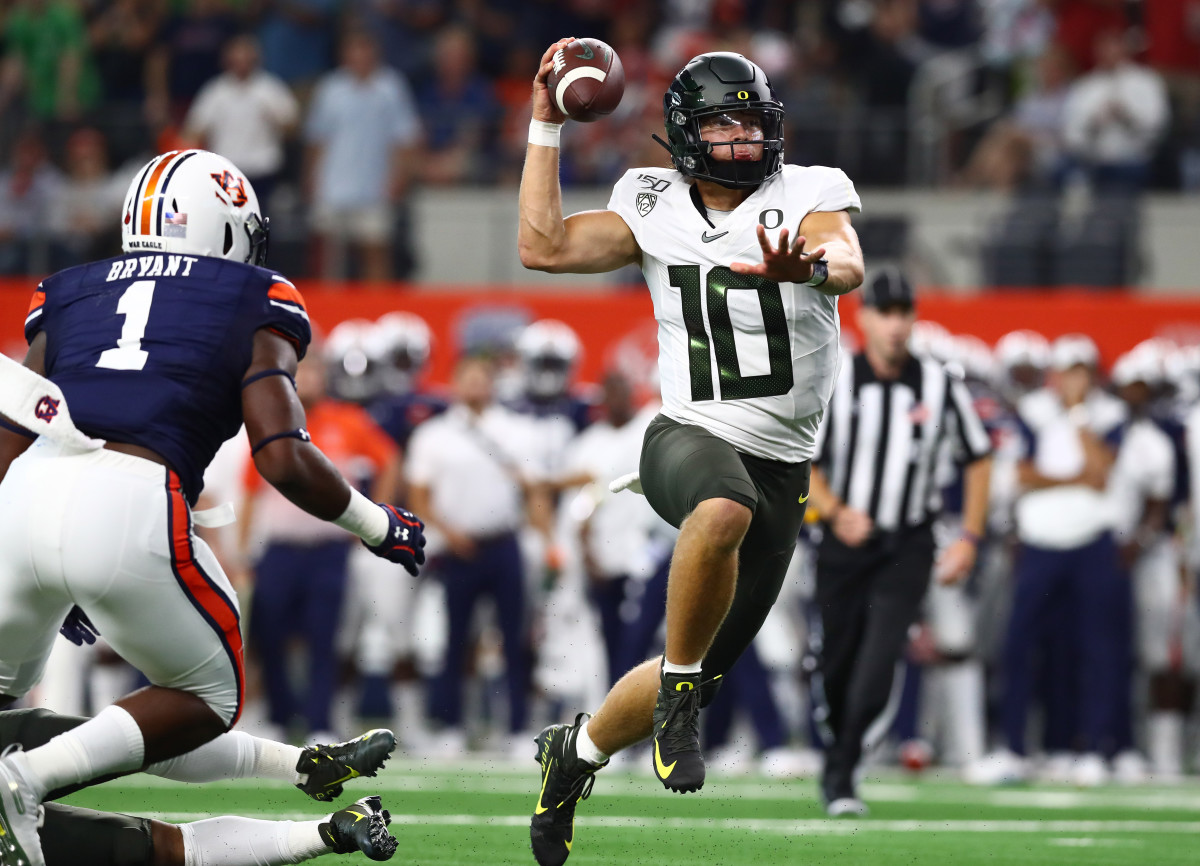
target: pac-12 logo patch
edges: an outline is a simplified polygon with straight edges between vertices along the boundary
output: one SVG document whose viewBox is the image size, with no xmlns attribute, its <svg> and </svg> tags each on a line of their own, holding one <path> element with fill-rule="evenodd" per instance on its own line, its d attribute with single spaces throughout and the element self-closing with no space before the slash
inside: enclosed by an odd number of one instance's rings
<svg viewBox="0 0 1200 866">
<path fill-rule="evenodd" d="M 49 423 L 58 415 L 60 400 L 47 396 L 43 396 L 36 405 L 35 410 L 35 417 Z"/>
<path fill-rule="evenodd" d="M 636 208 L 640 216 L 644 217 L 649 214 L 656 204 L 657 200 L 657 196 L 653 193 L 647 192 L 639 192 L 635 199 Z"/>
</svg>

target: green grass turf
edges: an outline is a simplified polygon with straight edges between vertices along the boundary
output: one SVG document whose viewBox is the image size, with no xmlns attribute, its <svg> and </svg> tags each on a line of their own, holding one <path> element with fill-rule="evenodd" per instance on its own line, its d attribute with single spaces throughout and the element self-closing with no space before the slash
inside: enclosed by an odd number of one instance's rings
<svg viewBox="0 0 1200 866">
<path fill-rule="evenodd" d="M 580 805 L 571 865 L 626 864 L 765 866 L 772 864 L 852 864 L 856 866 L 900 866 L 910 864 L 1000 864 L 1090 866 L 1193 864 L 1200 862 L 1200 787 L 1103 788 L 1089 791 L 1055 788 L 974 789 L 949 781 L 890 776 L 865 785 L 862 792 L 873 810 L 870 818 L 849 822 L 823 819 L 812 781 L 782 782 L 755 777 L 712 778 L 699 795 L 671 795 L 647 774 L 611 773 L 598 777 L 592 797 Z M 391 828 L 402 844 L 394 862 L 443 866 L 534 863 L 528 847 L 528 818 L 538 790 L 537 767 L 475 761 L 465 766 L 396 761 L 378 777 L 350 785 L 338 806 L 369 793 L 379 793 L 396 818 Z M 146 777 L 135 777 L 76 794 L 68 803 L 183 822 L 221 813 L 290 820 L 321 816 L 325 810 L 285 784 L 246 782 L 186 786 Z M 323 858 L 322 863 L 366 863 L 365 857 Z"/>
</svg>

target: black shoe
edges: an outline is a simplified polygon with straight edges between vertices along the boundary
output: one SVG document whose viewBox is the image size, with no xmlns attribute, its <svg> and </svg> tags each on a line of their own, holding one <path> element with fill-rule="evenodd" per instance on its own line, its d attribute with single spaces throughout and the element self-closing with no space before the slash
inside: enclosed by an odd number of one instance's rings
<svg viewBox="0 0 1200 866">
<path fill-rule="evenodd" d="M 855 816 L 865 816 L 870 811 L 859 797 L 853 778 L 853 772 L 846 772 L 827 763 L 820 785 L 822 803 L 828 816 L 832 817 Z M 827 762 L 830 756 L 827 752 Z"/>
<path fill-rule="evenodd" d="M 309 774 L 306 781 L 295 786 L 314 799 L 323 802 L 331 802 L 342 794 L 344 782 L 362 776 L 375 776 L 395 748 L 396 740 L 392 731 L 384 729 L 376 729 L 367 732 L 355 739 L 344 743 L 331 745 L 318 745 L 304 749 L 296 766 L 297 772 Z"/>
<path fill-rule="evenodd" d="M 371 860 L 386 861 L 392 857 L 398 846 L 397 840 L 388 832 L 387 827 L 391 820 L 390 813 L 382 808 L 380 796 L 368 796 L 348 807 L 332 814 L 328 821 L 319 825 L 320 838 L 336 853 L 342 854 L 362 852 Z"/>
<path fill-rule="evenodd" d="M 700 790 L 705 780 L 705 765 L 699 748 L 698 731 L 698 717 L 700 706 L 700 674 L 676 674 L 661 672 L 660 677 L 660 688 L 653 715 L 653 753 L 655 774 L 667 789 L 682 793 Z"/>
<path fill-rule="evenodd" d="M 577 803 L 590 795 L 596 771 L 608 763 L 596 765 L 578 757 L 575 745 L 578 732 L 591 716 L 586 713 L 579 713 L 573 725 L 554 725 L 546 728 L 534 739 L 538 749 L 536 757 L 541 766 L 542 784 L 530 828 L 531 846 L 539 866 L 562 866 L 570 855 L 573 842 L 573 822 Z"/>
</svg>

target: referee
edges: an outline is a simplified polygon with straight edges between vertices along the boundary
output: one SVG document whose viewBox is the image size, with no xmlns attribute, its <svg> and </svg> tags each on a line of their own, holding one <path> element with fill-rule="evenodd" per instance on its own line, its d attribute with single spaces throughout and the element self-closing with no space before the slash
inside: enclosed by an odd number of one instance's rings
<svg viewBox="0 0 1200 866">
<path fill-rule="evenodd" d="M 955 583 L 966 577 L 974 565 L 977 545 L 985 529 L 990 468 L 990 442 L 963 382 L 935 361 L 912 356 L 907 346 L 915 318 L 914 289 L 897 269 L 880 270 L 864 287 L 858 321 L 865 349 L 844 362 L 820 428 L 809 500 L 825 523 L 817 561 L 816 596 L 821 628 L 816 636 L 819 668 L 813 683 L 814 702 L 827 749 L 821 792 L 828 815 L 863 815 L 868 811 L 856 793 L 855 771 L 865 748 L 880 740 L 891 721 L 894 672 L 934 570 L 935 548 L 931 527 L 942 500 L 936 479 L 939 461 L 952 458 L 965 467 L 963 534 L 940 553 L 935 572 L 940 582 Z"/>
</svg>

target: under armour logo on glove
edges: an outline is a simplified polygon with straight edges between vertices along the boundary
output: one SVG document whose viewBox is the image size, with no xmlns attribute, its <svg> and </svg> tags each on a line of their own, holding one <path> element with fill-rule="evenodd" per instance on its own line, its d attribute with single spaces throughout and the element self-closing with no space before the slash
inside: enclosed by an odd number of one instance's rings
<svg viewBox="0 0 1200 866">
<path fill-rule="evenodd" d="M 74 605 L 69 612 L 60 629 L 60 633 L 70 641 L 78 646 L 94 644 L 99 633 L 97 628 L 93 625 L 82 609 Z"/>
<path fill-rule="evenodd" d="M 367 549 L 376 555 L 389 561 L 400 564 L 412 575 L 418 575 L 419 566 L 425 562 L 424 548 L 426 543 L 423 531 L 425 524 L 409 511 L 397 508 L 388 504 L 378 503 L 388 516 L 389 522 L 389 530 L 380 544 L 372 546 L 363 542 Z"/>
</svg>

